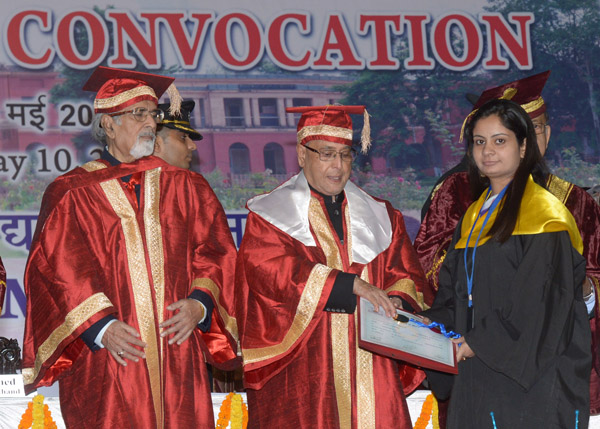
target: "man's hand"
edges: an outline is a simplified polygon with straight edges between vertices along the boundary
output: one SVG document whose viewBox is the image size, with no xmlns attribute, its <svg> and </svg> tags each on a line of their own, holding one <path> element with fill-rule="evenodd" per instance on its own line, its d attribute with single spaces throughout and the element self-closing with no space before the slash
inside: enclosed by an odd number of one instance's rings
<svg viewBox="0 0 600 429">
<path fill-rule="evenodd" d="M 379 307 L 382 307 L 388 317 L 395 317 L 396 313 L 394 305 L 386 293 L 382 290 L 364 281 L 357 276 L 354 281 L 353 288 L 353 293 L 366 299 L 373 304 L 375 311 L 379 311 Z"/>
<path fill-rule="evenodd" d="M 391 301 L 396 309 L 403 309 L 403 305 L 402 300 L 400 297 L 396 296 L 389 296 L 390 301 Z"/>
<path fill-rule="evenodd" d="M 109 326 L 103 335 L 101 341 L 104 346 L 111 354 L 116 361 L 123 366 L 127 366 L 126 358 L 137 363 L 140 358 L 145 359 L 145 355 L 144 351 L 138 348 L 146 348 L 146 343 L 139 339 L 140 335 L 134 328 L 121 321 L 116 321 Z"/>
<path fill-rule="evenodd" d="M 466 342 L 464 338 L 465 337 L 461 337 L 456 339 L 451 339 L 452 342 L 459 345 L 458 351 L 457 354 L 457 361 L 463 361 L 474 356 L 475 356 L 475 354 L 468 344 Z"/>
<path fill-rule="evenodd" d="M 167 309 L 171 311 L 179 310 L 174 316 L 160 324 L 159 328 L 167 328 L 161 333 L 161 337 L 165 337 L 172 334 L 176 334 L 168 341 L 169 346 L 177 341 L 177 345 L 181 345 L 189 337 L 200 321 L 204 316 L 204 307 L 200 302 L 194 299 L 189 298 L 180 300 L 168 306 Z"/>
</svg>

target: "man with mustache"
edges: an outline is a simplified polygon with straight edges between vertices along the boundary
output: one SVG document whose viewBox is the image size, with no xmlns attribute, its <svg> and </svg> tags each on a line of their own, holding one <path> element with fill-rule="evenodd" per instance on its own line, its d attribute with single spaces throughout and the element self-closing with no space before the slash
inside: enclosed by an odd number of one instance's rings
<svg viewBox="0 0 600 429">
<path fill-rule="evenodd" d="M 23 375 L 27 391 L 59 381 L 62 414 L 68 427 L 213 428 L 214 420 L 205 357 L 212 364 L 229 368 L 237 363 L 235 347 L 236 327 L 228 308 L 219 301 L 224 289 L 232 287 L 236 251 L 223 209 L 205 179 L 198 174 L 171 166 L 153 155 L 156 127 L 165 114 L 157 107 L 158 99 L 175 79 L 146 73 L 99 67 L 92 75 L 83 89 L 97 91 L 92 136 L 105 145 L 101 157 L 56 179 L 46 190 L 25 274 L 25 289 L 28 301 L 25 331 Z"/>
</svg>

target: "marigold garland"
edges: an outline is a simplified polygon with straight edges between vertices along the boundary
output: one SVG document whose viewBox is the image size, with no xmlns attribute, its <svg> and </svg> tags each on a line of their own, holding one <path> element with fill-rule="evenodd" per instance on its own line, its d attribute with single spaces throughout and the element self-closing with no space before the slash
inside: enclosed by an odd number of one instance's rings
<svg viewBox="0 0 600 429">
<path fill-rule="evenodd" d="M 18 429 L 26 429 L 30 428 L 37 429 L 57 429 L 56 423 L 53 420 L 47 404 L 43 404 L 44 396 L 37 394 L 28 404 L 26 412 L 22 416 L 21 420 L 18 426 Z"/>
<path fill-rule="evenodd" d="M 246 404 L 244 404 L 242 396 L 231 391 L 227 396 L 221 405 L 216 425 L 216 429 L 226 429 L 231 421 L 231 429 L 246 429 L 248 422 L 248 412 Z"/>
<path fill-rule="evenodd" d="M 432 419 L 432 423 L 433 429 L 440 429 L 439 420 L 439 412 L 438 403 L 435 397 L 433 397 L 433 404 Z"/>
<path fill-rule="evenodd" d="M 437 402 L 433 394 L 428 394 L 423 404 L 421 412 L 419 417 L 414 425 L 414 429 L 425 429 L 429 422 L 431 416 L 432 419 L 432 425 L 434 429 L 439 429 L 439 411 Z"/>
</svg>

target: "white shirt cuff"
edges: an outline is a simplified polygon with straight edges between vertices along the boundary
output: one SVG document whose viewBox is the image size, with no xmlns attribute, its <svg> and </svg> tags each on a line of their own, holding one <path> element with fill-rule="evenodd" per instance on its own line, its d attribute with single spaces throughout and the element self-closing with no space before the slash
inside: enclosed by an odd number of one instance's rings
<svg viewBox="0 0 600 429">
<path fill-rule="evenodd" d="M 98 347 L 103 348 L 104 348 L 104 346 L 101 341 L 105 332 L 111 324 L 117 321 L 117 319 L 112 319 L 100 330 L 94 341 L 94 342 Z"/>
<path fill-rule="evenodd" d="M 206 320 L 207 314 L 207 310 L 205 306 L 202 302 L 199 301 L 203 309 L 203 313 L 204 315 L 202 319 L 198 322 L 198 325 L 202 323 Z"/>
<path fill-rule="evenodd" d="M 595 293 L 593 290 L 589 297 L 585 301 L 584 299 L 587 308 L 588 314 L 591 314 L 595 306 L 596 300 Z"/>
</svg>

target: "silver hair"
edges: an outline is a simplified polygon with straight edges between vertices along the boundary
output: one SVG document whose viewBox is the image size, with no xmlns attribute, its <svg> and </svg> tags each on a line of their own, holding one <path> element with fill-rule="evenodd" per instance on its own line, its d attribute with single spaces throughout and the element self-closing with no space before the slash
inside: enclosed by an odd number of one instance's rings
<svg viewBox="0 0 600 429">
<path fill-rule="evenodd" d="M 102 113 L 98 113 L 93 116 L 91 127 L 91 134 L 92 138 L 103 145 L 107 145 L 107 136 L 105 130 L 102 128 L 101 123 L 102 117 L 106 114 Z M 116 115 L 113 119 L 117 125 L 121 125 L 121 117 Z"/>
</svg>

